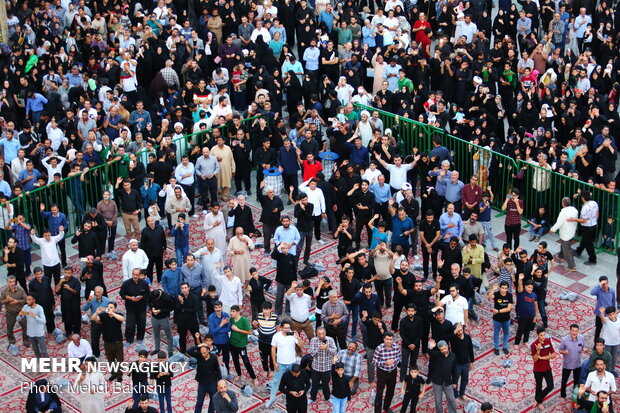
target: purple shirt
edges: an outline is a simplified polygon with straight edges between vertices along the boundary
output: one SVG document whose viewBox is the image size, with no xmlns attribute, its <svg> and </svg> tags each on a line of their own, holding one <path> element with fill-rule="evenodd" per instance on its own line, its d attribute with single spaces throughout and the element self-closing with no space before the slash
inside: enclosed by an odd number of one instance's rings
<svg viewBox="0 0 620 413">
<path fill-rule="evenodd" d="M 579 334 L 574 341 L 570 335 L 566 335 L 561 341 L 559 347 L 559 351 L 567 350 L 568 354 L 563 356 L 563 368 L 572 370 L 581 367 L 581 356 L 583 352 L 585 345 L 585 340 L 583 334 Z"/>
<path fill-rule="evenodd" d="M 596 304 L 593 311 L 594 315 L 598 317 L 599 313 L 599 308 L 604 307 L 606 308 L 610 306 L 616 307 L 616 293 L 614 289 L 609 287 L 607 293 L 597 284 L 590 292 L 591 295 L 596 296 L 597 300 Z"/>
</svg>

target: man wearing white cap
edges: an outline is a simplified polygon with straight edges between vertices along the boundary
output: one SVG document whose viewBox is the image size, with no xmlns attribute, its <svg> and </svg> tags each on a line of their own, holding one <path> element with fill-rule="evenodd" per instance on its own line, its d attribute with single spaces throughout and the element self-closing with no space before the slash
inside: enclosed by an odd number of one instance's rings
<svg viewBox="0 0 620 413">
<path fill-rule="evenodd" d="M 130 279 L 132 271 L 135 268 L 146 269 L 148 265 L 149 260 L 146 254 L 142 249 L 138 248 L 138 241 L 135 239 L 131 239 L 129 242 L 129 250 L 123 255 L 122 260 L 123 281 Z"/>
<path fill-rule="evenodd" d="M 385 168 L 390 172 L 390 185 L 392 193 L 393 194 L 402 189 L 404 184 L 407 182 L 407 172 L 415 167 L 420 158 L 420 155 L 416 155 L 410 164 L 402 164 L 402 157 L 398 154 L 393 157 L 394 164 L 389 164 L 379 156 L 377 152 L 375 152 L 376 158 L 382 165 Z"/>
</svg>

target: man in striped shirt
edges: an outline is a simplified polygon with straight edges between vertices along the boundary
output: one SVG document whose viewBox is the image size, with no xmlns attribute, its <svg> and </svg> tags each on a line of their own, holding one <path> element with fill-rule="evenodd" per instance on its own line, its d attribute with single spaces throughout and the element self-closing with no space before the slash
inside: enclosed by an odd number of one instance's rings
<svg viewBox="0 0 620 413">
<path fill-rule="evenodd" d="M 359 377 L 361 376 L 362 360 L 362 356 L 357 353 L 358 346 L 357 342 L 352 341 L 348 344 L 346 349 L 343 349 L 338 352 L 338 361 L 343 363 L 345 367 L 344 375 L 349 381 L 349 386 L 351 390 L 351 395 L 355 395 L 357 392 L 359 384 Z"/>
<path fill-rule="evenodd" d="M 375 413 L 379 413 L 389 410 L 394 395 L 397 377 L 397 366 L 401 359 L 401 348 L 394 343 L 394 334 L 390 332 L 385 332 L 383 340 L 383 344 L 379 345 L 375 350 L 373 358 L 373 362 L 376 366 L 377 380 L 376 399 L 375 397 L 374 408 Z M 385 399 L 383 399 L 383 393 L 384 389 L 386 390 Z M 383 401 L 383 410 L 382 407 L 382 399 Z"/>
<path fill-rule="evenodd" d="M 273 311 L 273 307 L 271 302 L 264 302 L 262 305 L 263 312 L 258 314 L 257 319 L 252 322 L 253 328 L 258 329 L 258 344 L 263 371 L 264 369 L 263 376 L 267 378 L 272 378 L 274 369 L 274 361 L 271 357 L 271 344 L 273 337 L 276 332 L 276 326 L 278 323 L 278 316 Z"/>
</svg>

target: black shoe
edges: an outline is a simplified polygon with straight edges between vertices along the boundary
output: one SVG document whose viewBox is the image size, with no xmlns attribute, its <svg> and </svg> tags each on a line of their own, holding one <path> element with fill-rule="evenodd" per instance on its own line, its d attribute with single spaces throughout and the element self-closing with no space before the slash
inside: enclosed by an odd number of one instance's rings
<svg viewBox="0 0 620 413">
<path fill-rule="evenodd" d="M 169 351 L 168 353 L 168 357 L 172 357 L 174 353 L 172 352 L 174 351 Z"/>
<path fill-rule="evenodd" d="M 208 326 L 208 322 L 205 320 L 204 320 L 199 323 L 205 326 Z"/>
<path fill-rule="evenodd" d="M 494 349 L 494 353 L 496 356 L 500 354 L 500 353 L 499 349 Z"/>
<path fill-rule="evenodd" d="M 510 353 L 508 349 L 507 348 L 503 348 L 503 352 L 506 356 L 507 355 Z"/>
<path fill-rule="evenodd" d="M 121 376 L 120 376 L 116 378 L 116 381 L 120 383 L 124 382 L 123 381 L 123 377 Z"/>
<path fill-rule="evenodd" d="M 574 250 L 573 255 L 577 257 L 581 257 L 582 253 L 583 252 L 579 252 L 576 250 Z"/>
<path fill-rule="evenodd" d="M 158 349 L 156 349 L 150 352 L 151 357 L 152 356 L 156 355 L 158 354 L 160 350 Z"/>
<path fill-rule="evenodd" d="M 287 205 L 292 205 L 292 202 L 289 200 L 288 199 Z"/>
<path fill-rule="evenodd" d="M 584 265 L 588 265 L 588 266 L 592 265 L 596 265 L 597 263 L 598 262 L 584 261 Z"/>
<path fill-rule="evenodd" d="M 247 189 L 249 190 L 246 190 L 247 195 L 249 196 L 253 195 L 252 194 L 251 190 Z"/>
<path fill-rule="evenodd" d="M 110 376 L 108 379 L 109 382 L 111 382 L 115 380 L 115 376 Z"/>
</svg>

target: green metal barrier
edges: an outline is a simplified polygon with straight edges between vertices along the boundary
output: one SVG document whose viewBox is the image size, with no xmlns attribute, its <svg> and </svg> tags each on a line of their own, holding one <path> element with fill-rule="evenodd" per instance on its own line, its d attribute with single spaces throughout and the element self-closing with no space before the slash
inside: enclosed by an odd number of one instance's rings
<svg viewBox="0 0 620 413">
<path fill-rule="evenodd" d="M 57 204 L 61 212 L 65 213 L 70 227 L 65 229 L 66 237 L 72 236 L 88 208 L 95 207 L 103 197 L 103 191 L 107 189 L 114 193 L 114 185 L 116 178 L 123 175 L 122 170 L 127 168 L 127 159 L 112 161 L 95 166 L 84 173 L 68 177 L 40 188 L 20 194 L 11 200 L 0 205 L 0 246 L 4 247 L 8 238 L 13 232 L 9 229 L 13 221 L 8 217 L 15 216 L 19 213 L 23 214 L 26 222 L 36 229 L 39 234 L 47 227 L 47 219 L 43 218 L 40 212 L 40 205 L 44 204 L 47 212 L 51 204 Z M 196 145 L 202 147 L 207 137 L 215 129 L 220 129 L 224 137 L 228 138 L 228 124 L 204 131 L 183 136 L 172 141 L 177 145 L 177 157 L 180 164 L 180 156 L 187 153 Z M 149 152 L 145 149 L 135 154 L 142 161 Z M 242 123 L 250 127 L 257 116 L 242 120 Z M 158 150 L 160 144 L 153 149 Z M 146 168 L 147 163 L 143 162 Z"/>
<path fill-rule="evenodd" d="M 607 217 L 613 217 L 616 221 L 614 250 L 599 249 L 615 255 L 620 239 L 620 205 L 620 194 L 609 192 L 605 190 L 541 167 L 537 164 L 514 159 L 501 153 L 481 147 L 449 134 L 444 130 L 365 105 L 355 104 L 356 110 L 378 111 L 385 128 L 390 128 L 396 137 L 401 154 L 410 154 L 415 147 L 420 151 L 430 152 L 433 148 L 432 139 L 435 135 L 441 137 L 442 144 L 451 151 L 453 159 L 453 168 L 460 172 L 462 182 L 467 183 L 471 174 L 477 174 L 481 185 L 484 189 L 490 185 L 494 194 L 493 208 L 500 209 L 507 194 L 514 188 L 519 188 L 525 206 L 523 219 L 527 219 L 534 215 L 541 204 L 546 206 L 552 225 L 561 209 L 561 198 L 570 197 L 578 210 L 581 205 L 580 192 L 591 191 L 593 200 L 598 203 L 600 212 L 597 228 L 598 232 L 595 245 L 598 249 L 607 225 Z"/>
</svg>

